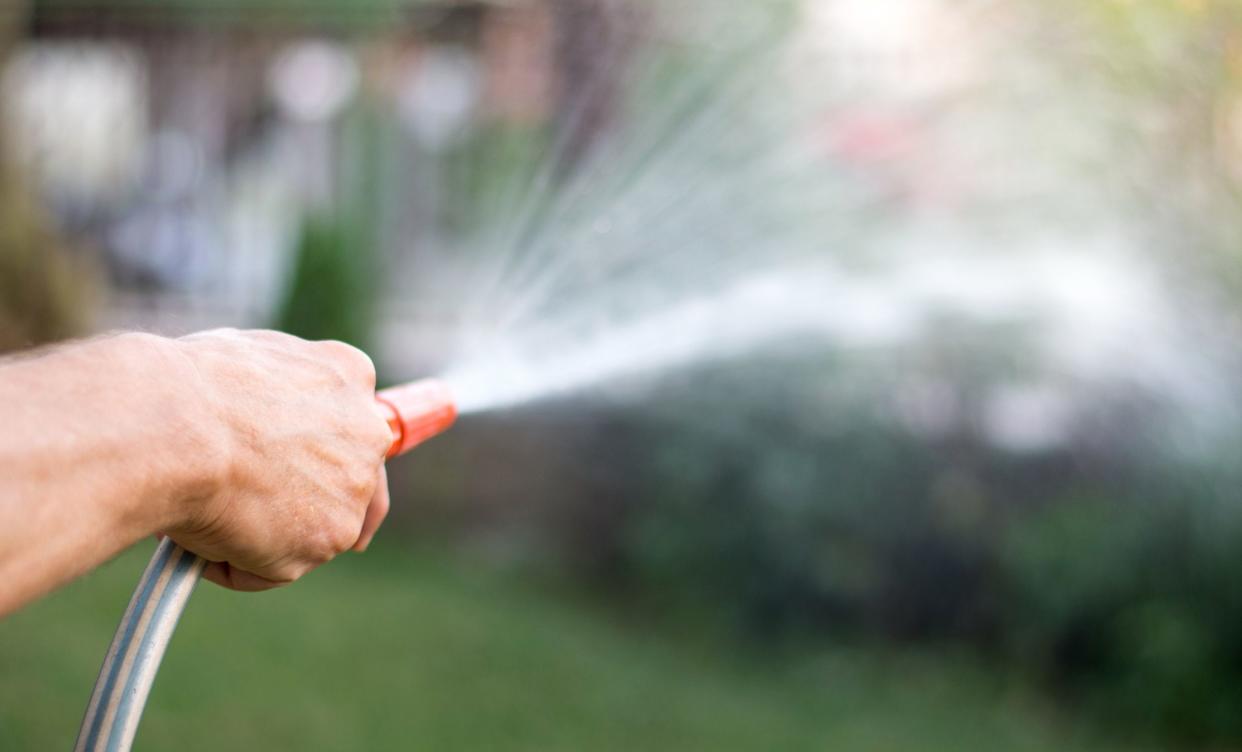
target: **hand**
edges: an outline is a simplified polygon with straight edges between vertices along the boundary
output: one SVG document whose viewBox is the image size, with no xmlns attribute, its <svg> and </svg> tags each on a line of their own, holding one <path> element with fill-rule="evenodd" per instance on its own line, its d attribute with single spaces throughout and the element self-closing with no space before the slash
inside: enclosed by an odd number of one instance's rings
<svg viewBox="0 0 1242 752">
<path fill-rule="evenodd" d="M 364 550 L 388 512 L 389 498 L 383 461 L 393 437 L 374 396 L 376 374 L 370 360 L 363 352 L 341 342 L 310 342 L 276 332 L 221 330 L 189 336 L 174 342 L 195 373 L 187 401 L 197 401 L 215 445 L 221 448 L 215 480 L 200 497 L 186 500 L 166 533 L 183 547 L 211 561 L 203 576 L 225 587 L 249 592 L 290 583 L 348 549 Z"/>
</svg>

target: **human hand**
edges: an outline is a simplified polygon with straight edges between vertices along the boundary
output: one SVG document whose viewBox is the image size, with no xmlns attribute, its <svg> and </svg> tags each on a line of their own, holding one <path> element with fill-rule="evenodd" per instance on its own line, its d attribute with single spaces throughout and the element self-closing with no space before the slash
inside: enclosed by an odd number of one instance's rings
<svg viewBox="0 0 1242 752">
<path fill-rule="evenodd" d="M 214 452 L 205 453 L 216 467 L 202 493 L 181 503 L 165 533 L 185 548 L 210 561 L 203 576 L 223 586 L 244 591 L 264 590 L 291 582 L 348 549 L 364 550 L 389 510 L 389 498 L 383 461 L 393 439 L 384 412 L 375 404 L 375 370 L 368 356 L 341 342 L 310 342 L 278 332 L 219 330 L 178 339 L 173 343 L 192 367 L 185 400 L 196 404 Z"/>
</svg>

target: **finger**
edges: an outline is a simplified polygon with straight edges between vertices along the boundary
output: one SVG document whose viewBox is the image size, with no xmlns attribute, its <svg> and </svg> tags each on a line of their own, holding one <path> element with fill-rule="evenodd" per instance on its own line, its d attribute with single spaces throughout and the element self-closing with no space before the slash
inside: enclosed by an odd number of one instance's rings
<svg viewBox="0 0 1242 752">
<path fill-rule="evenodd" d="M 391 408 L 375 399 L 368 399 L 368 407 L 378 420 L 375 421 L 376 443 L 382 447 L 382 456 L 386 457 L 393 445 L 400 437 L 399 433 L 395 434 L 392 426 L 389 422 L 392 412 Z"/>
<path fill-rule="evenodd" d="M 203 572 L 203 578 L 228 589 L 244 592 L 257 592 L 272 589 L 287 584 L 267 579 L 246 571 L 233 567 L 226 562 L 209 562 Z"/>
<path fill-rule="evenodd" d="M 362 552 L 366 550 L 378 529 L 388 514 L 390 507 L 390 497 L 385 466 L 381 465 L 379 469 L 379 479 L 372 499 L 366 511 L 362 528 L 358 539 L 353 547 L 354 551 Z"/>
</svg>

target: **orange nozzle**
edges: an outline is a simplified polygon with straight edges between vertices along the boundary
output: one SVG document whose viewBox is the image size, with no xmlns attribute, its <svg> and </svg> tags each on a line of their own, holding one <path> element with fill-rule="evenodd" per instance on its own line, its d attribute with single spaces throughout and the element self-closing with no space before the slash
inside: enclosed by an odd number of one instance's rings
<svg viewBox="0 0 1242 752">
<path fill-rule="evenodd" d="M 405 453 L 419 444 L 447 430 L 455 421 L 457 413 L 452 394 L 445 383 L 432 379 L 428 379 L 382 390 L 376 393 L 376 400 L 388 412 L 388 422 L 393 435 L 393 443 L 386 456 L 390 458 Z"/>
</svg>

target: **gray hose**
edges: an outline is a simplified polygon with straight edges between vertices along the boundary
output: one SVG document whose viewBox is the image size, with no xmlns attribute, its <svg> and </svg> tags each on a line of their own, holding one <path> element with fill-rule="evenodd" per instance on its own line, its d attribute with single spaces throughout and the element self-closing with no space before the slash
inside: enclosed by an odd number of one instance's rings
<svg viewBox="0 0 1242 752">
<path fill-rule="evenodd" d="M 205 567 L 206 561 L 185 550 L 166 538 L 158 546 L 135 590 L 104 660 L 79 732 L 75 752 L 125 752 L 130 749 L 150 690 L 164 653 L 187 602 Z"/>
</svg>

